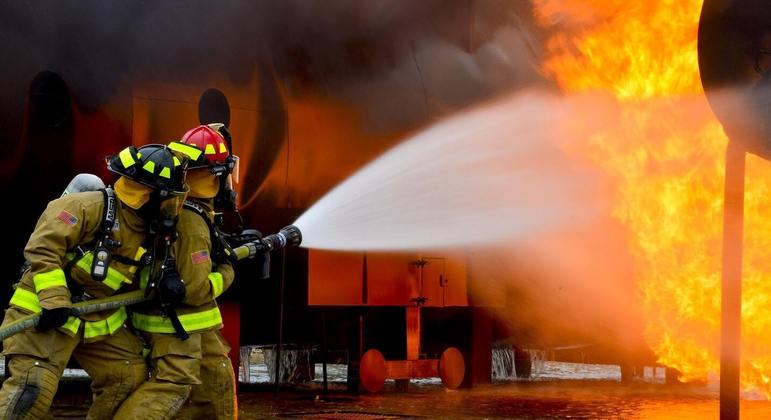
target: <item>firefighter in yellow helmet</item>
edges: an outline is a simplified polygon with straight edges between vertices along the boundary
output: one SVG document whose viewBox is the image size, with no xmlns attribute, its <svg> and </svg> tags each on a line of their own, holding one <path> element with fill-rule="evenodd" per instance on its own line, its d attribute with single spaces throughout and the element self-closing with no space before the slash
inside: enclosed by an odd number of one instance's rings
<svg viewBox="0 0 771 420">
<path fill-rule="evenodd" d="M 183 340 L 169 318 L 155 308 L 149 307 L 131 314 L 134 328 L 144 333 L 151 346 L 150 355 L 152 378 L 140 387 L 126 400 L 117 413 L 118 417 L 165 419 L 176 415 L 183 418 L 205 418 L 230 419 L 235 417 L 235 376 L 228 356 L 229 346 L 218 330 L 222 327 L 222 319 L 215 300 L 234 280 L 234 270 L 224 259 L 216 258 L 217 238 L 213 238 L 214 221 L 213 200 L 234 164 L 220 131 L 222 125 L 199 126 L 185 134 L 181 142 L 173 142 L 168 147 L 190 158 L 187 181 L 190 189 L 187 202 L 177 221 L 178 238 L 173 247 L 178 270 L 186 284 L 186 294 L 183 302 L 176 309 L 181 326 L 189 337 Z"/>
<path fill-rule="evenodd" d="M 24 250 L 28 265 L 15 289 L 3 322 L 8 323 L 30 313 L 42 313 L 36 329 L 25 331 L 4 340 L 3 345 L 10 375 L 0 389 L 0 418 L 42 418 L 46 416 L 65 366 L 72 354 L 92 378 L 93 403 L 88 414 L 89 418 L 111 418 L 122 401 L 147 378 L 147 368 L 142 353 L 142 343 L 124 326 L 128 316 L 125 308 L 86 315 L 79 318 L 69 316 L 72 302 L 103 297 L 136 288 L 136 275 L 147 261 L 148 228 L 158 221 L 168 208 L 176 208 L 185 195 L 185 163 L 163 145 L 148 145 L 137 149 L 130 146 L 108 160 L 108 168 L 121 176 L 112 189 L 69 194 L 50 202 L 40 218 Z"/>
</svg>

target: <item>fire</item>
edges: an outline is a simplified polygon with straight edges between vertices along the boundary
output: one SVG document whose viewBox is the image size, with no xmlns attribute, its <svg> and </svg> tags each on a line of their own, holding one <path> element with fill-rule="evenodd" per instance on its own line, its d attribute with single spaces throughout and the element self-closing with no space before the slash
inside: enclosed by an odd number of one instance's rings
<svg viewBox="0 0 771 420">
<path fill-rule="evenodd" d="M 542 72 L 554 79 L 564 92 L 574 94 L 598 91 L 610 93 L 620 110 L 604 128 L 577 140 L 572 147 L 601 168 L 613 186 L 613 216 L 626 226 L 647 324 L 645 334 L 660 363 L 681 371 L 683 380 L 703 379 L 719 371 L 720 283 L 724 158 L 727 138 L 707 104 L 699 79 L 696 44 L 701 0 L 657 0 L 638 2 L 619 0 L 535 0 L 538 21 L 558 28 L 549 39 Z M 747 161 L 745 240 L 745 262 L 743 282 L 742 384 L 745 389 L 771 396 L 771 336 L 766 333 L 771 327 L 771 167 L 766 161 L 750 156 Z"/>
</svg>

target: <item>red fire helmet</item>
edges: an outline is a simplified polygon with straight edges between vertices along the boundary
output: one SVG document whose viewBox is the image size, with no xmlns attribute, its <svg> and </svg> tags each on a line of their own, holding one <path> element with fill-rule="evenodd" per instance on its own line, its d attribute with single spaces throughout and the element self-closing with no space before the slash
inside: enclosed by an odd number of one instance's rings
<svg viewBox="0 0 771 420">
<path fill-rule="evenodd" d="M 181 143 L 191 145 L 203 151 L 203 158 L 198 162 L 191 162 L 189 168 L 220 165 L 226 164 L 229 153 L 224 137 L 218 130 L 223 124 L 212 124 L 208 125 L 201 125 L 194 128 L 185 133 L 180 141 Z"/>
</svg>

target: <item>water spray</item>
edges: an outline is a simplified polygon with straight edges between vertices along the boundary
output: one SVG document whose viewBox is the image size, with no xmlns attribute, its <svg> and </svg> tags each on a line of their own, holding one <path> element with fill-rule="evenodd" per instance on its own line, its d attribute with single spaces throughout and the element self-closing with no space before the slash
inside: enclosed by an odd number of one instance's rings
<svg viewBox="0 0 771 420">
<path fill-rule="evenodd" d="M 394 251 L 487 245 L 515 241 L 522 243 L 539 236 L 586 224 L 595 217 L 598 193 L 597 172 L 574 159 L 562 148 L 564 133 L 559 122 L 575 105 L 546 92 L 528 91 L 468 110 L 439 122 L 413 135 L 367 164 L 326 194 L 293 223 L 302 230 L 304 248 L 346 251 Z"/>
</svg>

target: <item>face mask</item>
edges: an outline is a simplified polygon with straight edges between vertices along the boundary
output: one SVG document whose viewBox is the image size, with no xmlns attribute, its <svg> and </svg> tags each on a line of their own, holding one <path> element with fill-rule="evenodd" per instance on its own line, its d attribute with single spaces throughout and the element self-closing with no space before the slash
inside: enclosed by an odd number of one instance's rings
<svg viewBox="0 0 771 420">
<path fill-rule="evenodd" d="M 219 178 L 211 174 L 209 170 L 205 168 L 195 169 L 187 171 L 186 182 L 190 189 L 189 194 L 191 197 L 198 198 L 212 198 L 216 196 L 219 190 Z"/>
<path fill-rule="evenodd" d="M 187 194 L 181 194 L 177 195 L 172 195 L 165 199 L 161 201 L 160 206 L 160 214 L 161 218 L 168 219 L 175 219 L 179 215 L 182 210 Z"/>
<path fill-rule="evenodd" d="M 138 214 L 150 225 L 150 230 L 155 233 L 164 232 L 170 234 L 174 227 L 178 216 L 181 211 L 187 194 L 176 194 L 164 197 L 161 197 L 158 191 L 152 191 L 149 200 L 138 210 Z"/>
</svg>

